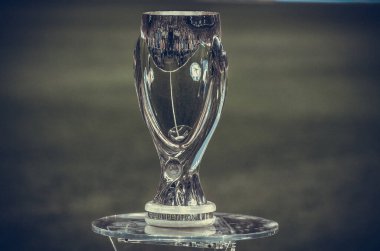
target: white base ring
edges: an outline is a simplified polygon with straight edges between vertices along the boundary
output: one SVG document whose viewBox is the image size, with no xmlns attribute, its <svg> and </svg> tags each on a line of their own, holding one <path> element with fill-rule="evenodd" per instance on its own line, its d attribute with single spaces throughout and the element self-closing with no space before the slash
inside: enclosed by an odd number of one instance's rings
<svg viewBox="0 0 380 251">
<path fill-rule="evenodd" d="M 145 204 L 145 210 L 147 211 L 147 215 L 145 218 L 146 223 L 153 226 L 164 227 L 174 227 L 178 228 L 195 227 L 201 227 L 208 226 L 214 224 L 215 218 L 212 213 L 216 211 L 216 207 L 214 203 L 209 201 L 205 205 L 187 206 L 171 206 L 154 203 L 151 201 Z"/>
</svg>

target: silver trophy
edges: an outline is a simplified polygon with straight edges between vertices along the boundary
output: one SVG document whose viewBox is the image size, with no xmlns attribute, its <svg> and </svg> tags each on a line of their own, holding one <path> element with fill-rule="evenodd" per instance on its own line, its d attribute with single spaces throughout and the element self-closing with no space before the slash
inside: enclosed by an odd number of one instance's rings
<svg viewBox="0 0 380 251">
<path fill-rule="evenodd" d="M 207 200 L 201 186 L 199 174 L 199 165 L 207 146 L 220 118 L 226 91 L 227 69 L 227 59 L 221 43 L 221 31 L 219 14 L 214 12 L 192 11 L 158 11 L 144 13 L 142 17 L 140 38 L 137 43 L 134 55 L 136 89 L 141 112 L 153 139 L 159 157 L 161 168 L 161 176 L 157 192 L 152 201 L 146 203 L 145 208 L 147 212 L 145 220 L 149 225 L 164 227 L 200 227 L 213 224 L 215 219 L 214 214 L 216 208 L 215 204 Z"/>
</svg>

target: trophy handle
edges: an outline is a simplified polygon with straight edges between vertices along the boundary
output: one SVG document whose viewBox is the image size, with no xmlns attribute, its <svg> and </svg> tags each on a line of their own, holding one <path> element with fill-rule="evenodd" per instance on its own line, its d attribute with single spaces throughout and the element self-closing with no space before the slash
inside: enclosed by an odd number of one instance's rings
<svg viewBox="0 0 380 251">
<path fill-rule="evenodd" d="M 143 43 L 142 39 L 138 38 L 134 52 L 135 82 L 137 96 L 142 98 L 138 98 L 139 102 L 139 107 L 144 121 L 148 127 L 150 132 L 153 137 L 154 141 L 158 140 L 166 145 L 167 147 L 176 151 L 180 150 L 182 148 L 178 145 L 173 143 L 163 134 L 157 121 L 155 118 L 148 95 L 146 87 L 144 83 L 140 83 L 143 79 L 142 73 L 141 52 L 141 43 Z M 156 147 L 157 148 L 156 142 L 154 142 Z M 140 68 L 139 71 L 135 69 Z M 146 102 L 146 104 L 143 103 Z"/>
<path fill-rule="evenodd" d="M 220 40 L 217 36 L 214 36 L 211 49 L 209 62 L 212 62 L 209 67 L 209 82 L 211 86 L 208 92 L 205 105 L 200 119 L 196 125 L 194 131 L 188 141 L 181 146 L 185 149 L 189 148 L 195 142 L 199 142 L 201 146 L 195 147 L 200 149 L 197 150 L 189 169 L 189 171 L 194 171 L 200 163 L 207 146 L 213 134 L 220 119 L 226 93 L 227 85 L 227 78 L 228 62 L 227 57 Z M 216 116 L 212 115 L 216 114 Z"/>
</svg>

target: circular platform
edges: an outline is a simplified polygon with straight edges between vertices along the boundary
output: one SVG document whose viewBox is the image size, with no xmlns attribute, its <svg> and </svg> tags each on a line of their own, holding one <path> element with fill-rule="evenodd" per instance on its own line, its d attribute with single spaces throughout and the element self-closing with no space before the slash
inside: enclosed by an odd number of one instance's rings
<svg viewBox="0 0 380 251">
<path fill-rule="evenodd" d="M 133 242 L 201 242 L 205 243 L 230 242 L 234 242 L 240 240 L 256 239 L 273 235 L 277 232 L 279 227 L 277 222 L 270 220 L 254 216 L 224 213 L 215 213 L 215 221 L 213 225 L 207 227 L 197 228 L 164 228 L 147 225 L 145 221 L 146 213 L 135 213 L 115 215 L 101 218 L 92 222 L 92 230 L 96 233 L 106 236 L 124 239 Z"/>
</svg>

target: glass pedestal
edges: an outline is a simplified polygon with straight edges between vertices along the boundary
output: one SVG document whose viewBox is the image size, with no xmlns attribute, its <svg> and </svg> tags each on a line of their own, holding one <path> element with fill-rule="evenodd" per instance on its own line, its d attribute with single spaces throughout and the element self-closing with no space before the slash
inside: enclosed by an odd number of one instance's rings
<svg viewBox="0 0 380 251">
<path fill-rule="evenodd" d="M 117 246 L 121 244 L 141 244 L 164 245 L 199 248 L 220 249 L 234 251 L 236 248 L 236 241 L 254 239 L 272 236 L 277 233 L 279 226 L 277 222 L 270 220 L 254 216 L 224 213 L 215 213 L 216 218 L 214 224 L 206 227 L 196 228 L 167 228 L 151 226 L 146 224 L 145 220 L 146 212 L 137 213 L 123 214 L 104 217 L 92 222 L 92 230 L 98 234 L 109 237 L 115 251 L 119 250 Z"/>
</svg>

